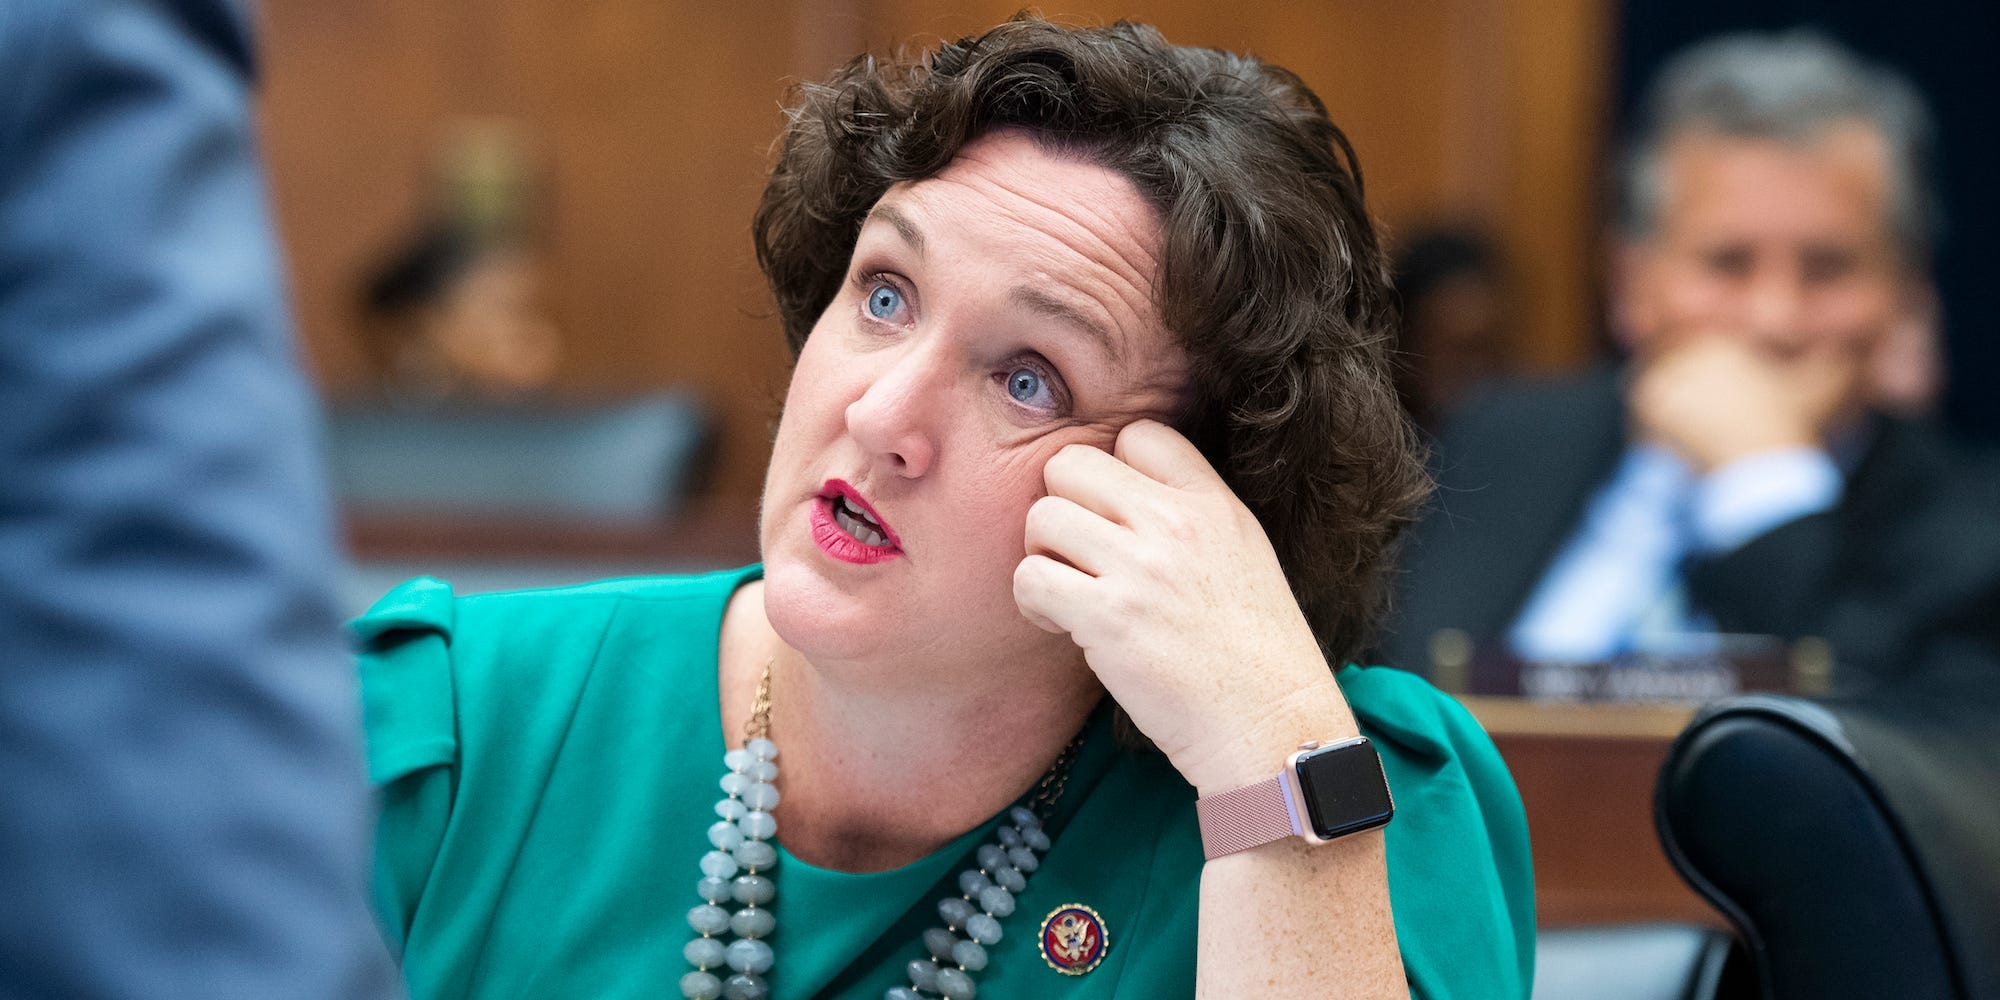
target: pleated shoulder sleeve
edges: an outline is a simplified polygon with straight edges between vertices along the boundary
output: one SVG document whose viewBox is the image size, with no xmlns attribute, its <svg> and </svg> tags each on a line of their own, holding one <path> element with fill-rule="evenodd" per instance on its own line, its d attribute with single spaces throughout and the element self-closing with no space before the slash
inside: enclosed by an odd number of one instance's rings
<svg viewBox="0 0 2000 1000">
<path fill-rule="evenodd" d="M 454 596 L 448 583 L 421 577 L 393 589 L 351 626 L 360 641 L 359 669 L 361 673 L 369 771 L 382 796 L 377 826 L 374 894 L 387 937 L 397 952 L 404 948 L 416 907 L 437 856 L 451 810 L 457 747 L 450 643 L 454 619 Z"/>
</svg>

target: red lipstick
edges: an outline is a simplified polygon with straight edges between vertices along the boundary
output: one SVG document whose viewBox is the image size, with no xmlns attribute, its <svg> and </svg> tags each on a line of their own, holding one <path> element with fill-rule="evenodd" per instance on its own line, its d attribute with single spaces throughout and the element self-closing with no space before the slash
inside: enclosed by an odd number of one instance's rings
<svg viewBox="0 0 2000 1000">
<path fill-rule="evenodd" d="M 829 555 L 844 562 L 859 564 L 873 564 L 901 555 L 900 540 L 893 530 L 852 486 L 840 479 L 826 481 L 812 507 L 811 532 L 816 544 Z"/>
</svg>

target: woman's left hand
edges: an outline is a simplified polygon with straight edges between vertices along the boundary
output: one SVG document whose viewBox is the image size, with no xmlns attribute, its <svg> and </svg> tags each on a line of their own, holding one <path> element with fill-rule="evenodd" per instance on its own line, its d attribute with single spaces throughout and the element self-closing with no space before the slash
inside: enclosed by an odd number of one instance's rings
<svg viewBox="0 0 2000 1000">
<path fill-rule="evenodd" d="M 1269 778 L 1299 741 L 1351 735 L 1355 730 L 1351 715 L 1262 527 L 1190 441 L 1164 424 L 1144 419 L 1122 429 L 1111 453 L 1081 445 L 1066 446 L 1045 464 L 1046 495 L 1029 508 L 1026 525 L 1026 556 L 1014 573 L 1014 595 L 1022 613 L 1042 628 L 1071 636 L 1106 689 L 1202 796 Z"/>
</svg>

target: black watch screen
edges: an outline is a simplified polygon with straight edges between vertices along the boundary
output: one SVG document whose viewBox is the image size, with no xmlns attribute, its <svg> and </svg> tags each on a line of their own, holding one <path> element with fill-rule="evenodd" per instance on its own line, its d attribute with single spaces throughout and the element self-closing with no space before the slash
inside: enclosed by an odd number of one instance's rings
<svg viewBox="0 0 2000 1000">
<path fill-rule="evenodd" d="M 1379 756 L 1366 737 L 1357 737 L 1301 753 L 1296 762 L 1296 772 L 1311 831 L 1324 840 L 1385 825 L 1391 819 L 1394 809 Z"/>
</svg>

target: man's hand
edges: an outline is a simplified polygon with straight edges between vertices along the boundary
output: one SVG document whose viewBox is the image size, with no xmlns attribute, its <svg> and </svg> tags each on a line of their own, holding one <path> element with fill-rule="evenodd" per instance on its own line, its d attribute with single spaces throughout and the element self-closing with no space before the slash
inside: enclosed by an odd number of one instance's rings
<svg viewBox="0 0 2000 1000">
<path fill-rule="evenodd" d="M 1026 556 L 1016 569 L 1014 593 L 1023 614 L 1046 630 L 1070 634 L 1107 690 L 1202 795 L 1220 792 L 1268 778 L 1300 740 L 1341 737 L 1354 731 L 1350 714 L 1261 525 L 1190 442 L 1161 423 L 1140 420 L 1121 431 L 1111 453 L 1080 445 L 1065 447 L 1044 466 L 1048 494 L 1029 509 L 1026 527 Z"/>
<path fill-rule="evenodd" d="M 1833 347 L 1810 350 L 1790 359 L 1776 359 L 1738 338 L 1710 334 L 1682 340 L 1644 365 L 1627 393 L 1635 437 L 1671 448 L 1703 474 L 1756 453 L 1781 449 L 1822 447 L 1826 433 L 1852 403 L 1862 365 L 1852 353 Z"/>
</svg>

